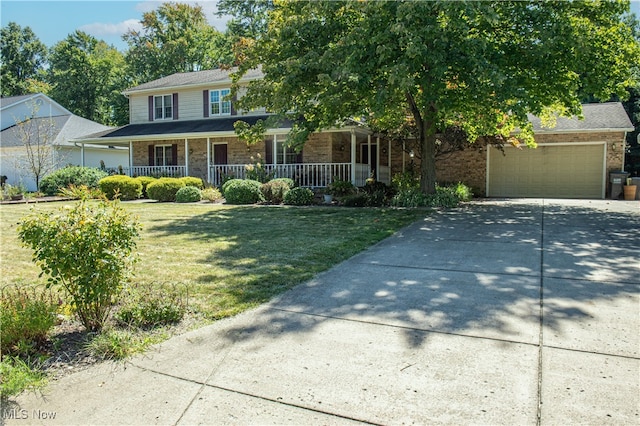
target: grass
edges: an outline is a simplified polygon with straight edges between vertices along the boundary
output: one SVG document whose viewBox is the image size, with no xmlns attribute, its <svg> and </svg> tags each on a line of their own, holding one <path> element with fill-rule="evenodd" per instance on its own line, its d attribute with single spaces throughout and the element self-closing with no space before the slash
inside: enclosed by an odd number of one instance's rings
<svg viewBox="0 0 640 426">
<path fill-rule="evenodd" d="M 375 209 L 312 207 L 252 206 L 234 206 L 202 204 L 144 203 L 125 203 L 125 208 L 138 217 L 143 226 L 138 248 L 141 261 L 136 264 L 134 282 L 154 286 L 171 285 L 186 289 L 190 306 L 212 320 L 236 314 L 257 305 L 350 257 L 427 213 L 423 210 Z M 19 220 L 33 209 L 37 211 L 54 211 L 61 207 L 61 203 L 46 203 L 33 205 L 0 205 L 0 233 L 2 275 L 0 279 L 0 288 L 9 285 L 36 285 L 45 283 L 47 277 L 39 277 L 40 270 L 31 260 L 31 252 L 20 245 L 16 231 Z"/>
</svg>

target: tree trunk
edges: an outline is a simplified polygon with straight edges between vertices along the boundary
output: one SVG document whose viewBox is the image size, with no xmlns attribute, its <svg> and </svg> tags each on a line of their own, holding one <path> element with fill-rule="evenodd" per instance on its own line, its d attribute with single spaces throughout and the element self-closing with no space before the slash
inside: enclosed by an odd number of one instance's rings
<svg viewBox="0 0 640 426">
<path fill-rule="evenodd" d="M 425 127 L 425 131 L 420 131 L 421 161 L 421 169 L 420 188 L 422 193 L 427 194 L 434 194 L 436 191 L 436 174 L 435 151 L 436 139 L 435 132 Z"/>
<path fill-rule="evenodd" d="M 434 105 L 430 105 L 424 112 L 419 109 L 411 93 L 407 93 L 406 98 L 418 129 L 419 144 L 421 152 L 421 164 L 420 169 L 421 173 L 420 180 L 420 189 L 423 194 L 434 194 L 436 190 L 436 168 L 435 159 L 436 131 L 435 127 L 436 109 Z"/>
</svg>

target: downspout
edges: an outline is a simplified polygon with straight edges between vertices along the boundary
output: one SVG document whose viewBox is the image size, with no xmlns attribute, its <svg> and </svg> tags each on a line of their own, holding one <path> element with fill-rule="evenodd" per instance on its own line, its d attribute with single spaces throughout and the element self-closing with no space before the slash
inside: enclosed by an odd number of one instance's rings
<svg viewBox="0 0 640 426">
<path fill-rule="evenodd" d="M 85 167 L 85 145 L 83 142 L 81 145 L 81 166 L 84 167 Z"/>
</svg>

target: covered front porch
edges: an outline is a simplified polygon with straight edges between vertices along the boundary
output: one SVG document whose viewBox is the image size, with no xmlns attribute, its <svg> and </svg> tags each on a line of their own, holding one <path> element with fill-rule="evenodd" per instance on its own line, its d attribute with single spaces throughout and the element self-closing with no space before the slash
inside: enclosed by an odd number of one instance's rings
<svg viewBox="0 0 640 426">
<path fill-rule="evenodd" d="M 194 131 L 182 133 L 175 132 L 173 126 L 145 125 L 130 125 L 112 132 L 90 139 L 91 143 L 129 146 L 129 164 L 119 167 L 120 173 L 132 176 L 173 176 L 177 177 L 190 176 L 199 177 L 211 185 L 220 186 L 227 178 L 247 178 L 249 168 L 259 163 L 265 173 L 275 178 L 291 178 L 301 187 L 322 188 L 337 179 L 351 182 L 357 186 L 364 186 L 369 177 L 389 185 L 392 173 L 392 146 L 390 142 L 374 135 L 366 128 L 353 126 L 325 131 L 311 135 L 301 152 L 296 152 L 287 146 L 286 139 L 289 128 L 271 129 L 266 135 L 263 143 L 248 145 L 232 131 L 200 131 L 193 126 L 182 125 L 181 131 L 186 127 L 192 127 Z M 398 164 L 397 158 L 395 154 L 393 161 Z"/>
</svg>

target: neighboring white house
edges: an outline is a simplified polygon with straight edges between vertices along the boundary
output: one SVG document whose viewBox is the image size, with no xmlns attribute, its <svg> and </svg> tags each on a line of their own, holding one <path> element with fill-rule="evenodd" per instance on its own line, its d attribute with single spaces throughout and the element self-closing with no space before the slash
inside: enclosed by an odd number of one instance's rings
<svg viewBox="0 0 640 426">
<path fill-rule="evenodd" d="M 108 130 L 112 128 L 75 115 L 45 95 L 40 93 L 36 94 L 2 98 L 0 102 L 0 175 L 7 177 L 7 183 L 14 185 L 22 184 L 30 191 L 37 190 L 35 180 L 26 163 L 26 150 L 24 146 L 24 136 L 22 136 L 18 125 L 29 119 L 33 119 L 33 126 L 46 130 L 48 140 L 52 140 L 54 148 L 51 152 L 53 168 L 57 169 L 70 165 L 82 165 L 90 167 L 101 167 L 101 160 L 107 168 L 115 168 L 128 164 L 129 154 L 126 148 L 97 145 L 87 145 L 81 146 L 70 141 L 85 135 Z"/>
</svg>

